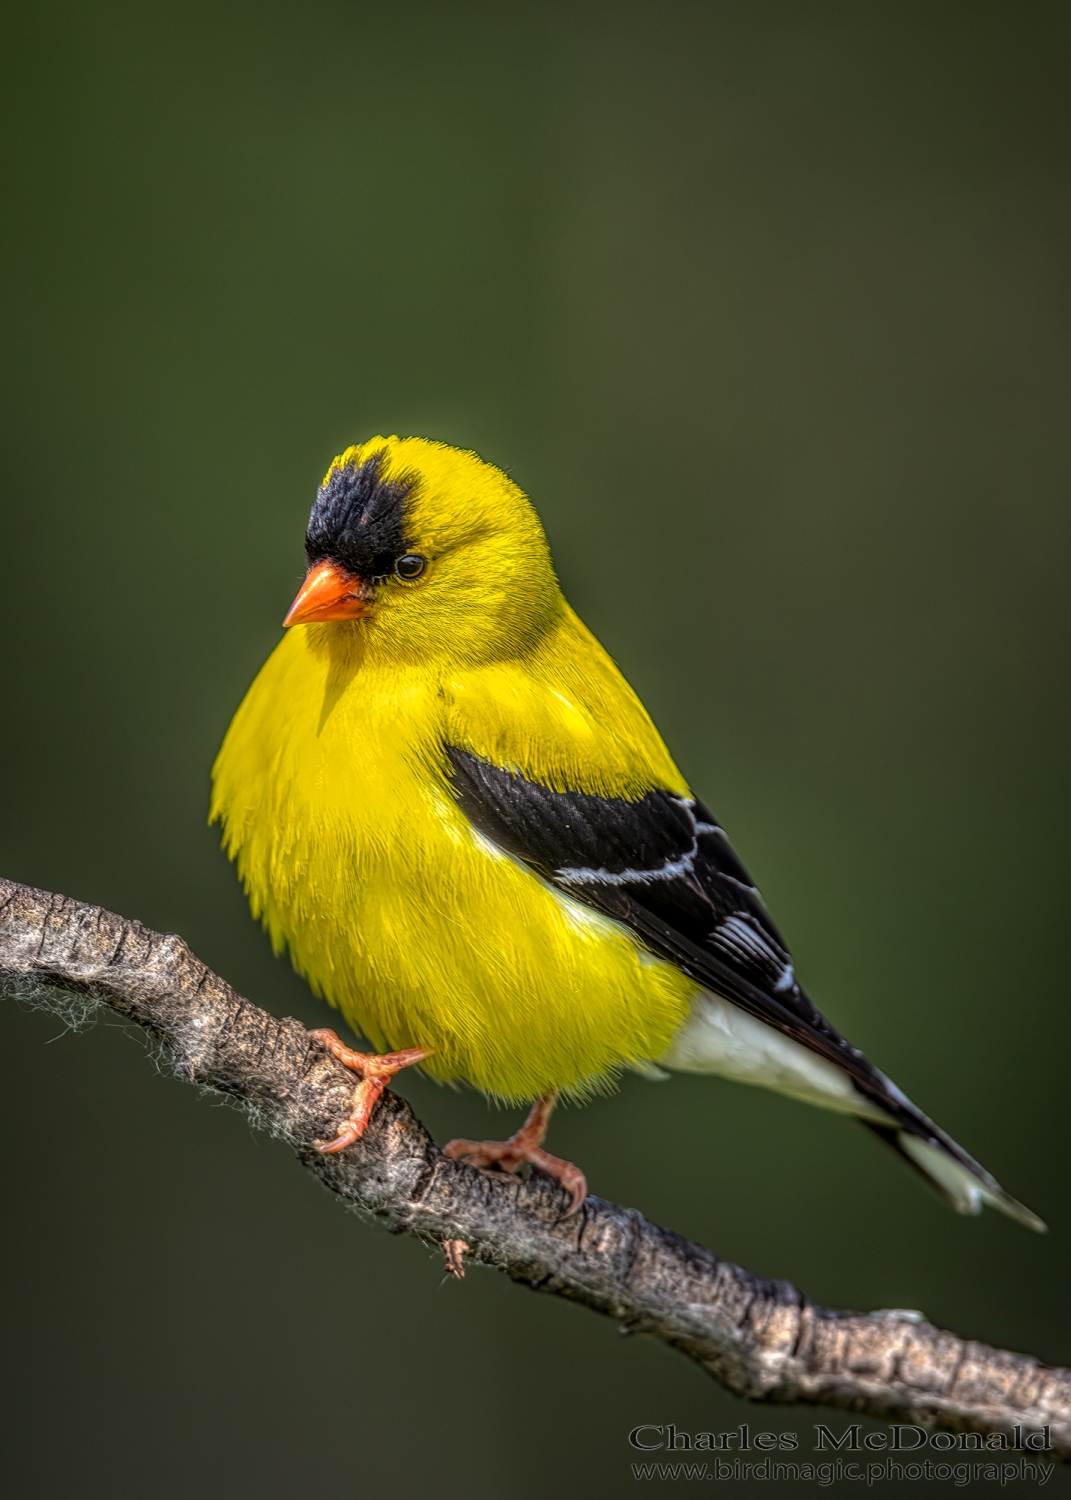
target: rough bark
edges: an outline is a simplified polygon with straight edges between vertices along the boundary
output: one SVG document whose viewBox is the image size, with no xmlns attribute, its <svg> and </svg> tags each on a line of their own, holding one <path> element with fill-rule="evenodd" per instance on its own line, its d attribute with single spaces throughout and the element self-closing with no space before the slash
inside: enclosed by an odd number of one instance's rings
<svg viewBox="0 0 1071 1500">
<path fill-rule="evenodd" d="M 296 1020 L 275 1018 L 240 996 L 195 957 L 182 940 L 96 908 L 0 879 L 0 982 L 8 994 L 77 1016 L 103 1003 L 152 1035 L 179 1077 L 239 1100 L 258 1124 L 289 1142 L 302 1164 L 342 1199 L 396 1229 L 445 1246 L 456 1267 L 460 1253 L 541 1291 L 571 1299 L 617 1320 L 624 1331 L 655 1335 L 696 1361 L 725 1388 L 754 1402 L 815 1404 L 927 1427 L 1009 1435 L 1050 1425 L 1053 1457 L 1071 1458 L 1071 1370 L 1049 1368 L 1030 1356 L 997 1350 L 901 1314 L 842 1312 L 813 1305 L 790 1283 L 761 1279 L 630 1210 L 590 1195 L 578 1216 L 563 1218 L 567 1200 L 556 1182 L 537 1174 L 526 1180 L 481 1172 L 444 1157 L 401 1097 L 385 1093 L 362 1140 L 335 1157 L 320 1156 L 314 1142 L 330 1138 L 349 1106 L 354 1080 Z"/>
</svg>

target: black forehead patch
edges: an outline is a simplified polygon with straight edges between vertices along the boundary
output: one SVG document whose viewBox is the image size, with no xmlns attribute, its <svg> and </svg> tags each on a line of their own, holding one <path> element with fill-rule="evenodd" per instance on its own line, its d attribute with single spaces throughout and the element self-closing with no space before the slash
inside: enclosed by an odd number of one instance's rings
<svg viewBox="0 0 1071 1500">
<path fill-rule="evenodd" d="M 414 485 L 414 477 L 381 478 L 383 454 L 377 453 L 360 464 L 350 463 L 333 470 L 319 490 L 310 514 L 305 543 L 309 566 L 328 559 L 361 576 L 374 578 L 390 572 L 396 558 L 405 552 L 405 503 Z"/>
</svg>

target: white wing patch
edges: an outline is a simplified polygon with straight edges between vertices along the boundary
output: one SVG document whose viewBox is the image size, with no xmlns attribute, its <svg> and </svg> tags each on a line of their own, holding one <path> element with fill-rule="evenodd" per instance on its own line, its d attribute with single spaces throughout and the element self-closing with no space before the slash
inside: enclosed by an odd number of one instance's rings
<svg viewBox="0 0 1071 1500">
<path fill-rule="evenodd" d="M 556 878 L 567 884 L 596 884 L 609 885 L 646 884 L 664 880 L 670 880 L 694 873 L 694 861 L 697 851 L 697 843 L 693 843 L 692 849 L 677 859 L 667 861 L 655 868 L 613 872 L 603 869 L 568 867 L 555 870 Z"/>
<path fill-rule="evenodd" d="M 723 920 L 716 928 L 715 932 L 719 942 L 729 949 L 736 950 L 742 958 L 756 957 L 781 963 L 761 934 L 747 921 L 736 915 L 731 915 Z"/>
</svg>

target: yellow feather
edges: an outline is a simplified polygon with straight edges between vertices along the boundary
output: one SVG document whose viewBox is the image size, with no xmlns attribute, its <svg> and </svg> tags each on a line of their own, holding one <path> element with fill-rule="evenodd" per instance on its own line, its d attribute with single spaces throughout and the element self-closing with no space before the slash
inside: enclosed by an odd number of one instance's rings
<svg viewBox="0 0 1071 1500">
<path fill-rule="evenodd" d="M 660 1057 L 687 1015 L 696 986 L 673 966 L 645 953 L 624 928 L 555 891 L 473 831 L 451 795 L 444 744 L 457 745 L 552 788 L 636 799 L 657 786 L 684 795 L 688 790 L 644 709 L 603 649 L 572 612 L 559 591 L 540 523 L 526 497 L 503 473 L 470 454 L 419 439 L 377 438 L 340 456 L 331 469 L 383 453 L 385 475 L 416 477 L 405 514 L 408 543 L 430 561 L 420 582 L 383 581 L 370 619 L 292 627 L 266 663 L 233 720 L 214 768 L 213 819 L 220 821 L 255 914 L 314 987 L 379 1048 L 425 1047 L 434 1051 L 423 1067 L 442 1079 L 464 1079 L 497 1098 L 520 1101 L 557 1089 L 581 1094 L 627 1063 Z"/>
</svg>

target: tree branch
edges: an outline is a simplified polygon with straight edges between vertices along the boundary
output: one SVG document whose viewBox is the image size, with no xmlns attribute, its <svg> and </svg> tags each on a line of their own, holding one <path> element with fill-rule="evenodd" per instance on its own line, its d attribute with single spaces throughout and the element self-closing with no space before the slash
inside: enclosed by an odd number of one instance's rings
<svg viewBox="0 0 1071 1500">
<path fill-rule="evenodd" d="M 353 1078 L 295 1019 L 277 1019 L 244 999 L 196 958 L 181 940 L 96 908 L 0 879 L 0 980 L 5 992 L 80 1020 L 99 1003 L 136 1022 L 157 1041 L 178 1076 L 239 1100 L 258 1125 L 287 1140 L 307 1169 L 347 1203 L 428 1242 L 440 1243 L 458 1266 L 461 1241 L 469 1259 L 504 1271 L 517 1282 L 579 1302 L 618 1321 L 626 1332 L 651 1333 L 696 1361 L 729 1391 L 753 1401 L 823 1405 L 905 1423 L 986 1434 L 1050 1426 L 1053 1455 L 1071 1460 L 1071 1371 L 1046 1367 L 1031 1357 L 990 1348 L 904 1316 L 842 1312 L 814 1306 L 789 1283 L 761 1279 L 629 1210 L 590 1195 L 578 1216 L 562 1219 L 568 1201 L 557 1183 L 537 1173 L 527 1181 L 485 1173 L 444 1158 L 402 1098 L 385 1092 L 363 1140 L 336 1156 L 322 1157 L 313 1143 L 331 1137 L 352 1100 Z"/>
</svg>

